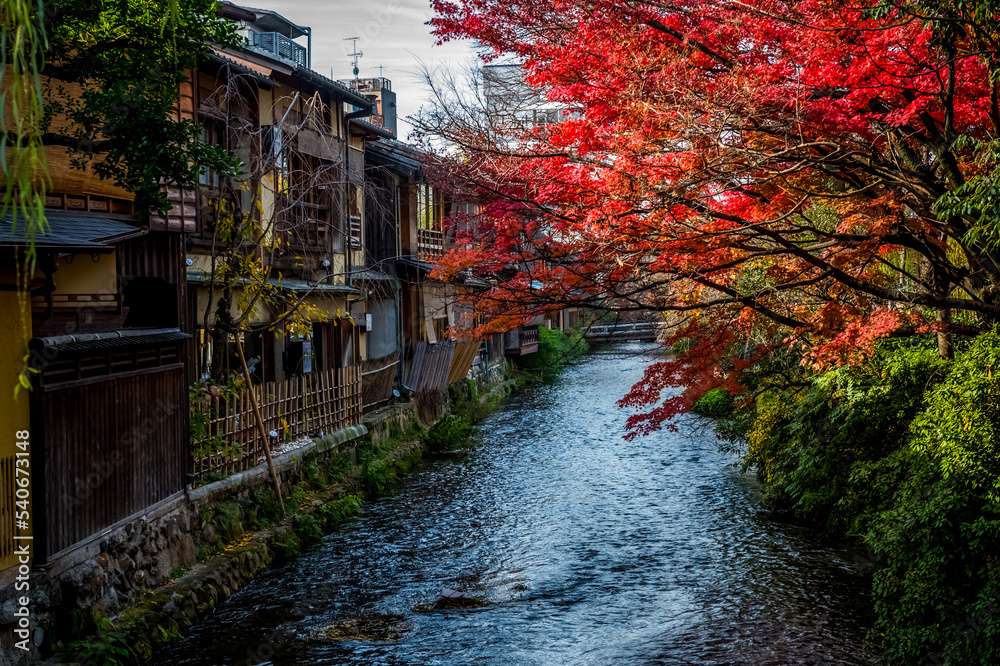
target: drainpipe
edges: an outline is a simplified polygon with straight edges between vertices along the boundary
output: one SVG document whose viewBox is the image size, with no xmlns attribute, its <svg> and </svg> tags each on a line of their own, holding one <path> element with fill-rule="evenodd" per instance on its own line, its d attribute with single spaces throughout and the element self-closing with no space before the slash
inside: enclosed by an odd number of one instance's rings
<svg viewBox="0 0 1000 666">
<path fill-rule="evenodd" d="M 393 262 L 395 286 L 394 299 L 397 320 L 396 324 L 397 346 L 399 360 L 397 366 L 397 379 L 399 386 L 403 386 L 403 367 L 404 363 L 403 340 L 403 329 L 400 294 L 400 285 L 398 273 L 398 266 L 396 260 L 400 256 L 401 248 L 401 203 L 398 178 L 395 191 L 396 245 Z"/>
</svg>

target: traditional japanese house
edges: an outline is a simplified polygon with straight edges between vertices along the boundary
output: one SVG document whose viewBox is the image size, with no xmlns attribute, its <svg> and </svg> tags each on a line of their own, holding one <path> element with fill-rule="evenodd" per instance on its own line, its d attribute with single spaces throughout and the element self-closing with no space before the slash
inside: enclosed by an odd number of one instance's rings
<svg viewBox="0 0 1000 666">
<path fill-rule="evenodd" d="M 66 153 L 52 150 L 48 157 L 52 182 L 45 201 L 47 227 L 32 240 L 38 258 L 34 273 L 26 282 L 17 275 L 28 241 L 25 220 L 9 214 L 0 221 L 3 303 L 8 309 L 0 379 L 12 393 L 20 374 L 31 381 L 32 391 L 21 391 L 3 413 L 9 432 L 30 426 L 31 505 L 34 565 L 72 565 L 104 531 L 140 512 L 151 511 L 184 491 L 187 462 L 187 383 L 185 375 L 185 319 L 184 238 L 161 220 L 144 219 L 133 210 L 131 195 L 81 169 L 68 169 Z M 6 437 L 0 459 L 0 565 L 9 565 L 15 480 L 12 443 Z"/>
<path fill-rule="evenodd" d="M 235 319 L 253 383 L 269 388 L 263 395 L 303 397 L 310 390 L 332 391 L 350 404 L 335 422 L 319 424 L 303 415 L 270 410 L 269 426 L 285 440 L 360 420 L 360 363 L 367 358 L 373 273 L 367 270 L 364 231 L 365 198 L 364 193 L 365 143 L 392 135 L 386 129 L 365 120 L 375 112 L 372 100 L 308 68 L 310 29 L 295 24 L 273 11 L 238 8 L 244 13 L 240 26 L 248 40 L 245 49 L 216 52 L 212 65 L 195 73 L 191 106 L 208 139 L 242 158 L 246 175 L 236 179 L 205 173 L 196 192 L 176 195 L 191 201 L 187 250 L 188 306 L 194 342 L 191 382 L 211 379 L 217 382 L 241 370 L 234 338 L 214 331 L 221 316 Z M 235 214 L 252 217 L 259 225 L 258 247 L 233 261 L 233 241 L 225 239 Z M 195 455 L 196 477 L 221 466 L 228 472 L 257 463 L 257 443 L 245 448 L 237 465 L 223 456 Z M 256 438 L 250 419 L 233 417 L 226 437 Z M 227 288 L 234 292 L 228 309 L 219 303 Z M 231 266 L 242 265 L 245 273 L 234 280 Z"/>
</svg>

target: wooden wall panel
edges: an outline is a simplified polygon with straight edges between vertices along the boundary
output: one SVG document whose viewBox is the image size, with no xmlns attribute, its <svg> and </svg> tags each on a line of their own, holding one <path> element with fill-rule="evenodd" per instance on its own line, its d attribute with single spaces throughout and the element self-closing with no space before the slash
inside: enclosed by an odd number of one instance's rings
<svg viewBox="0 0 1000 666">
<path fill-rule="evenodd" d="M 43 428 L 45 508 L 44 513 L 44 556 L 50 556 L 184 489 L 187 458 L 187 412 L 184 368 L 180 363 L 125 377 L 115 375 L 96 382 L 78 382 L 62 388 L 47 388 L 40 397 Z"/>
</svg>

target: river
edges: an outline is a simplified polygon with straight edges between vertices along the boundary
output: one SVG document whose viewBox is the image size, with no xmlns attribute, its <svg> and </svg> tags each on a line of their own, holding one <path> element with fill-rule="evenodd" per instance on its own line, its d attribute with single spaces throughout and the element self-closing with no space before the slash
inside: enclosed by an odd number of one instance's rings
<svg viewBox="0 0 1000 666">
<path fill-rule="evenodd" d="M 691 415 L 677 432 L 664 431 L 630 443 L 621 439 L 626 414 L 613 405 L 640 376 L 648 359 L 637 346 L 622 346 L 592 355 L 551 384 L 514 397 L 482 425 L 480 445 L 469 452 L 432 458 L 420 465 L 395 494 L 367 504 L 362 515 L 295 561 L 269 571 L 229 599 L 153 662 L 164 666 L 227 664 L 326 665 L 427 664 L 597 665 L 610 664 L 719 665 L 878 664 L 866 650 L 864 636 L 870 621 L 870 579 L 856 554 L 800 526 L 772 520 L 759 506 L 757 484 L 732 466 L 732 457 L 719 453 L 714 436 Z M 323 627 L 374 620 L 401 632 L 397 641 L 316 640 Z M 443 586 L 479 596 L 482 607 L 421 612 L 421 605 L 433 602 Z"/>
</svg>

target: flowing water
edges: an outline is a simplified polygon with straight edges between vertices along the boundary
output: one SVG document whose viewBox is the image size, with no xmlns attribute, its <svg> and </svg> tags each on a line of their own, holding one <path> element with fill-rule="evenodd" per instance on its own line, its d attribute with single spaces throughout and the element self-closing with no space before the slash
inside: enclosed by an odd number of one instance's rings
<svg viewBox="0 0 1000 666">
<path fill-rule="evenodd" d="M 634 345 L 600 353 L 567 370 L 557 382 L 511 399 L 482 426 L 481 445 L 469 452 L 430 459 L 417 468 L 395 495 L 368 504 L 361 516 L 297 560 L 267 572 L 223 604 L 154 662 L 162 665 L 273 664 L 277 666 L 315 664 L 672 664 L 878 664 L 865 649 L 864 637 L 870 617 L 869 580 L 860 557 L 800 526 L 773 521 L 758 505 L 756 483 L 731 466 L 732 458 L 718 452 L 715 437 L 691 415 L 676 433 L 666 431 L 629 443 L 621 438 L 626 414 L 613 405 L 639 377 L 649 359 Z M 444 586 L 478 596 L 480 607 L 426 612 Z M 382 640 L 338 640 L 321 637 L 329 626 Z"/>
</svg>

